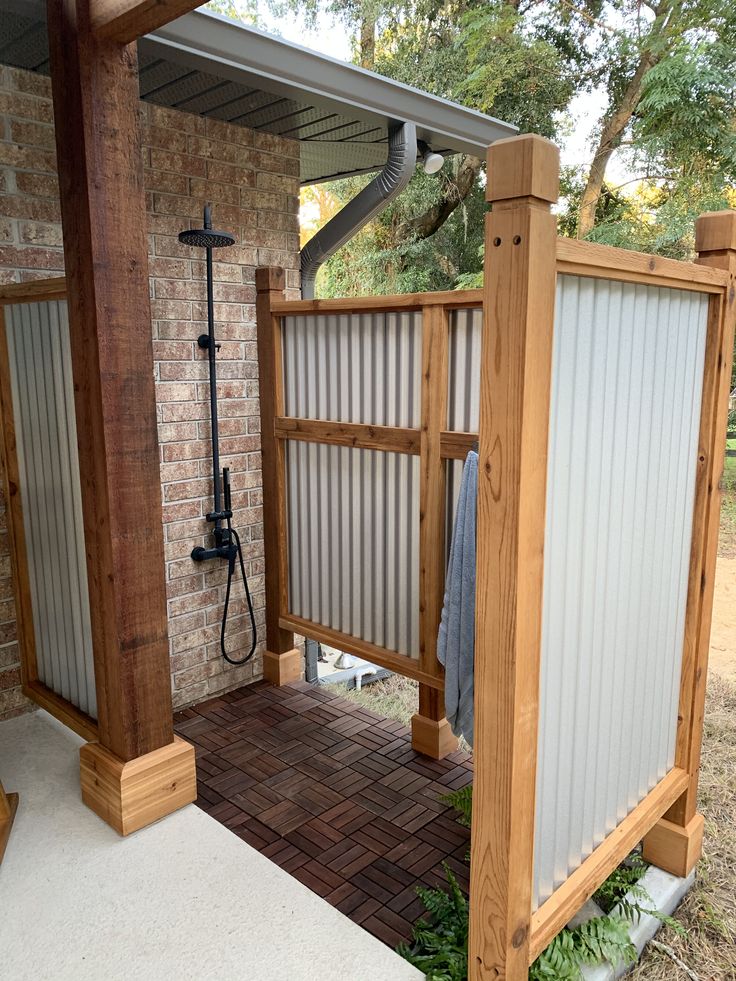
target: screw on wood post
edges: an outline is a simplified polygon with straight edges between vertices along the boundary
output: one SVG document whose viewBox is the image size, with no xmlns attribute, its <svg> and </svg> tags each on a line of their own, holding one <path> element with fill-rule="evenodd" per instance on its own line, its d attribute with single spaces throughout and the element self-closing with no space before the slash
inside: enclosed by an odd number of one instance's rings
<svg viewBox="0 0 736 981">
<path fill-rule="evenodd" d="M 547 446 L 556 273 L 556 222 L 549 206 L 557 200 L 559 184 L 559 150 L 547 140 L 531 135 L 500 141 L 489 147 L 487 197 L 492 204 L 486 228 L 480 407 L 476 606 L 474 776 L 471 860 L 469 978 L 473 981 L 501 978 L 522 981 L 528 974 L 532 889 L 534 821 Z"/>
<path fill-rule="evenodd" d="M 685 792 L 644 839 L 644 859 L 676 875 L 686 876 L 701 856 L 704 820 L 697 810 L 697 795 L 705 705 L 707 671 L 722 493 L 721 485 L 723 473 L 736 310 L 736 211 L 723 211 L 701 215 L 696 222 L 697 263 L 728 271 L 730 283 L 724 293 L 711 297 L 707 330 L 690 568 L 679 707 L 675 763 L 689 774 L 689 784 Z"/>
<path fill-rule="evenodd" d="M 272 313 L 273 303 L 284 296 L 285 279 L 284 270 L 279 267 L 261 267 L 256 270 L 256 304 L 261 432 L 266 615 L 266 648 L 263 658 L 264 678 L 280 686 L 299 679 L 303 670 L 301 652 L 295 649 L 293 632 L 280 628 L 280 617 L 288 610 L 287 573 L 287 539 L 285 493 L 285 442 L 275 437 L 275 419 L 284 414 L 283 371 L 280 318 Z"/>
</svg>

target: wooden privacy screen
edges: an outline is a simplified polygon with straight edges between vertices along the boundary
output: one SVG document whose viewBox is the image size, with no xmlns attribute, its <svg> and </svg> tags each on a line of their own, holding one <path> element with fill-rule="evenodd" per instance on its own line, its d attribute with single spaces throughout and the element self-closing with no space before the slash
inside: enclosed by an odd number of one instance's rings
<svg viewBox="0 0 736 981">
<path fill-rule="evenodd" d="M 7 510 L 23 693 L 87 739 L 96 738 L 96 700 L 74 402 L 64 279 L 51 279 L 0 287 L 0 377 L 1 467 Z"/>
<path fill-rule="evenodd" d="M 274 496 L 275 527 L 265 529 L 268 581 L 279 580 L 274 605 L 267 609 L 270 652 L 277 629 L 306 635 L 418 680 L 422 689 L 442 690 L 442 671 L 436 657 L 436 639 L 443 596 L 448 516 L 457 493 L 457 472 L 447 470 L 447 460 L 462 460 L 477 437 L 463 428 L 474 415 L 467 372 L 472 371 L 472 335 L 479 344 L 481 291 L 470 291 L 328 301 L 286 301 L 266 284 L 281 286 L 280 272 L 262 270 L 258 298 L 271 297 L 259 310 L 259 324 L 264 460 L 264 497 Z"/>
<path fill-rule="evenodd" d="M 551 143 L 536 137 L 519 137 L 490 147 L 483 331 L 480 377 L 478 540 L 476 603 L 475 740 L 469 960 L 469 978 L 526 978 L 529 965 L 632 848 L 644 838 L 644 857 L 678 875 L 689 873 L 700 854 L 702 822 L 695 805 L 705 683 L 733 334 L 736 213 L 703 216 L 697 225 L 698 265 L 557 238 L 551 207 L 558 194 L 558 153 Z"/>
</svg>

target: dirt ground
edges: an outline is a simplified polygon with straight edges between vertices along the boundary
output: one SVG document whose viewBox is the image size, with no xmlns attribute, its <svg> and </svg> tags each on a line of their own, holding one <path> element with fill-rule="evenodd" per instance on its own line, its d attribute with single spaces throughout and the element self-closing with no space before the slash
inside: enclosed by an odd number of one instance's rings
<svg viewBox="0 0 736 981">
<path fill-rule="evenodd" d="M 720 555 L 717 564 L 710 652 L 710 670 L 736 684 L 736 557 L 728 557 Z"/>
</svg>

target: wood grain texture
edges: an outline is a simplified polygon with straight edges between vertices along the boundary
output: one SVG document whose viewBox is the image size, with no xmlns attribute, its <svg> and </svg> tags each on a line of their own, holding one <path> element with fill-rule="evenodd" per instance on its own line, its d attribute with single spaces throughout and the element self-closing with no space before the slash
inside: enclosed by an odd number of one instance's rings
<svg viewBox="0 0 736 981">
<path fill-rule="evenodd" d="M 19 798 L 17 793 L 6 794 L 1 782 L 0 785 L 0 865 L 3 860 L 18 807 L 19 802 Z"/>
<path fill-rule="evenodd" d="M 722 495 L 722 484 L 731 371 L 736 323 L 736 211 L 705 214 L 696 222 L 696 246 L 699 250 L 698 263 L 705 269 L 726 274 L 728 281 L 721 300 L 714 298 L 710 304 L 699 447 L 698 470 L 685 635 L 685 649 L 681 683 L 676 763 L 688 772 L 690 780 L 686 791 L 666 816 L 667 820 L 684 828 L 690 826 L 697 812 L 697 795 L 705 704 L 706 684 Z"/>
<path fill-rule="evenodd" d="M 442 761 L 427 759 L 412 749 L 407 728 L 342 697 L 339 687 L 297 683 L 279 688 L 263 683 L 253 684 L 210 700 L 176 715 L 176 731 L 196 745 L 199 782 L 197 805 L 361 927 L 391 946 L 410 939 L 413 924 L 424 911 L 416 886 L 446 886 L 444 863 L 448 864 L 464 892 L 467 888 L 469 830 L 458 825 L 456 816 L 443 799 L 448 792 L 467 785 L 472 780 L 472 764 L 467 754 L 458 751 Z M 364 981 L 385 981 L 366 965 Z"/>
<path fill-rule="evenodd" d="M 484 315 L 481 362 L 476 600 L 474 778 L 471 866 L 469 961 L 469 981 L 496 979 L 526 981 L 529 963 L 541 631 L 546 469 L 555 291 L 556 224 L 549 201 L 530 197 L 533 188 L 555 188 L 560 158 L 556 147 L 538 137 L 515 137 L 521 163 L 531 155 L 535 166 L 520 199 L 494 202 L 486 224 Z M 506 140 L 497 165 L 507 168 L 515 165 Z M 495 145 L 489 148 L 488 173 L 497 166 Z"/>
<path fill-rule="evenodd" d="M 120 44 L 128 44 L 200 6 L 199 0 L 90 0 L 90 18 L 93 30 L 98 36 Z"/>
<path fill-rule="evenodd" d="M 624 281 L 654 286 L 662 286 L 700 292 L 722 294 L 727 278 L 721 269 L 671 259 L 558 236 L 556 248 L 558 273 Z"/>
<path fill-rule="evenodd" d="M 294 649 L 294 634 L 280 625 L 279 618 L 287 609 L 287 555 L 285 483 L 285 450 L 283 442 L 277 439 L 275 433 L 275 420 L 284 414 L 283 374 L 280 321 L 271 311 L 277 298 L 283 296 L 285 281 L 284 271 L 280 268 L 262 267 L 256 270 L 257 297 L 256 302 L 262 466 L 266 610 L 266 649 L 274 655 L 287 654 Z"/>
<path fill-rule="evenodd" d="M 443 458 L 452 459 L 465 460 L 469 451 L 478 448 L 478 434 L 476 433 L 445 431 L 441 433 L 440 440 L 441 454 Z"/>
<path fill-rule="evenodd" d="M 60 695 L 52 690 L 40 681 L 36 679 L 23 685 L 23 693 L 36 704 L 84 739 L 95 741 L 99 739 L 99 729 L 96 721 Z"/>
<path fill-rule="evenodd" d="M 0 284 L 0 303 L 4 304 L 45 300 L 58 300 L 66 297 L 66 281 L 64 277 L 53 277 L 18 283 Z"/>
<path fill-rule="evenodd" d="M 481 306 L 483 299 L 483 293 L 481 289 L 429 292 L 383 296 L 361 297 L 349 297 L 333 299 L 299 300 L 281 300 L 274 303 L 273 312 L 279 315 L 303 315 L 309 313 L 364 311 L 418 310 L 428 306 L 439 306 L 449 309 Z"/>
<path fill-rule="evenodd" d="M 48 27 L 77 423 L 100 740 L 123 763 L 172 743 L 173 734 L 156 409 L 153 372 L 147 231 L 140 132 L 136 46 L 124 46 L 94 37 L 90 24 L 89 0 L 55 0 L 48 5 Z"/>
<path fill-rule="evenodd" d="M 674 768 L 626 817 L 533 915 L 531 944 L 529 956 L 531 962 L 538 956 L 609 875 L 624 859 L 681 793 L 688 783 L 688 776 L 682 769 Z"/>
<path fill-rule="evenodd" d="M 274 653 L 269 650 L 264 651 L 263 658 L 263 679 L 275 685 L 281 686 L 298 681 L 303 677 L 304 669 L 304 651 L 296 648 L 286 652 Z"/>
<path fill-rule="evenodd" d="M 80 769 L 82 798 L 85 804 L 122 835 L 127 835 L 154 822 L 196 799 L 197 789 L 194 747 L 176 735 L 172 743 L 125 763 L 98 743 L 88 743 L 80 748 Z"/>
<path fill-rule="evenodd" d="M 418 660 L 376 645 L 372 643 L 292 614 L 280 617 L 282 627 L 359 657 L 418 681 L 432 688 L 443 689 L 444 682 L 442 678 L 422 670 Z"/>
<path fill-rule="evenodd" d="M 286 439 L 349 447 L 415 455 L 419 453 L 420 439 L 420 430 L 406 428 L 341 422 L 280 416 L 274 420 L 274 432 L 277 439 Z"/>
<path fill-rule="evenodd" d="M 687 877 L 694 868 L 701 856 L 702 852 L 704 829 L 704 818 L 702 814 L 696 813 L 684 827 L 662 817 L 644 837 L 643 843 L 642 856 L 645 861 L 679 877 Z"/>
</svg>

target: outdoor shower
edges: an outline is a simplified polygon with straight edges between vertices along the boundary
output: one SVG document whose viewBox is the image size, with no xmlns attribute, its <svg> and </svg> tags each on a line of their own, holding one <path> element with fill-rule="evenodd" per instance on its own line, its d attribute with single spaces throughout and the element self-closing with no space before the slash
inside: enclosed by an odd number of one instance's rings
<svg viewBox="0 0 736 981">
<path fill-rule="evenodd" d="M 179 241 L 184 245 L 206 249 L 206 261 L 208 333 L 199 335 L 198 346 L 208 351 L 210 396 L 211 436 L 213 468 L 213 510 L 206 515 L 207 521 L 213 523 L 214 546 L 210 548 L 196 546 L 191 553 L 192 560 L 199 562 L 215 558 L 227 559 L 228 565 L 227 583 L 220 635 L 220 647 L 223 658 L 230 664 L 239 665 L 248 662 L 253 656 L 257 643 L 257 632 L 252 600 L 247 579 L 240 538 L 232 523 L 231 488 L 229 467 L 224 467 L 220 475 L 216 353 L 220 346 L 215 341 L 213 283 L 213 249 L 235 245 L 235 238 L 228 232 L 213 230 L 211 220 L 211 205 L 205 204 L 203 228 L 184 230 L 179 235 Z M 250 618 L 252 641 L 250 650 L 244 658 L 234 659 L 226 652 L 225 635 L 236 559 L 239 563 Z"/>
</svg>

